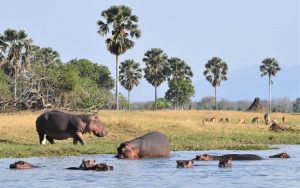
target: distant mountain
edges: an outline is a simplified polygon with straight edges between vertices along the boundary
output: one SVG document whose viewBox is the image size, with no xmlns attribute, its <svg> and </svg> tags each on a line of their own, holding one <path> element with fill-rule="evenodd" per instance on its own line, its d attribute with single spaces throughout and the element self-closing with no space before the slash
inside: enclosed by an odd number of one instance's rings
<svg viewBox="0 0 300 188">
<path fill-rule="evenodd" d="M 258 65 L 253 65 L 248 67 L 235 71 L 230 72 L 230 68 L 228 75 L 228 80 L 222 83 L 217 92 L 218 96 L 218 100 L 221 100 L 222 98 L 234 101 L 239 100 L 248 100 L 252 101 L 255 97 L 259 97 L 261 99 L 268 99 L 268 77 L 261 77 Z M 273 77 L 272 96 L 273 99 L 288 97 L 293 100 L 300 96 L 300 65 L 290 67 L 283 67 L 276 77 Z M 137 102 L 154 101 L 154 87 L 152 86 L 143 78 L 140 85 L 131 92 L 131 102 Z M 202 75 L 196 75 L 193 77 L 203 77 L 203 80 L 199 80 L 193 81 L 195 88 L 195 96 L 192 101 L 199 101 L 202 97 L 207 96 L 214 96 L 214 88 L 206 81 Z M 158 97 L 163 97 L 168 88 L 166 81 L 158 88 Z M 121 91 L 127 98 L 127 91 L 121 87 Z"/>
</svg>

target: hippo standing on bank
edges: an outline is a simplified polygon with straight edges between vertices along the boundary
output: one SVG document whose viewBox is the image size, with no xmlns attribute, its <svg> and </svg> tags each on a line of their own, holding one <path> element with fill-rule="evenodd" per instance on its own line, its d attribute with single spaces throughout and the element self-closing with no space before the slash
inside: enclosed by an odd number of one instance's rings
<svg viewBox="0 0 300 188">
<path fill-rule="evenodd" d="M 81 115 L 71 114 L 56 110 L 55 110 L 44 113 L 37 118 L 36 123 L 36 129 L 39 135 L 40 144 L 45 144 L 44 136 L 46 135 L 46 139 L 52 144 L 54 144 L 54 139 L 59 140 L 63 140 L 69 138 L 73 138 L 73 144 L 77 144 L 78 140 L 82 145 L 86 144 L 83 138 L 83 134 L 93 132 L 93 134 L 99 137 L 103 137 L 103 136 L 107 135 L 108 131 L 101 123 L 97 116 L 91 115 Z"/>
<path fill-rule="evenodd" d="M 169 157 L 170 155 L 170 144 L 168 139 L 164 134 L 155 131 L 147 134 L 143 136 L 137 138 L 123 143 L 117 148 L 118 153 L 117 153 L 116 157 L 120 159 L 133 159 L 144 158 L 165 157 Z"/>
</svg>

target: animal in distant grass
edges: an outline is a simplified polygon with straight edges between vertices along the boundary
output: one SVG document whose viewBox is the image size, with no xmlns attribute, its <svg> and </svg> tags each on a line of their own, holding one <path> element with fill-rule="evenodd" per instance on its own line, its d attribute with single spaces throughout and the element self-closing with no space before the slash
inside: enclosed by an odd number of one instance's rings
<svg viewBox="0 0 300 188">
<path fill-rule="evenodd" d="M 40 144 L 45 144 L 44 136 L 46 135 L 46 139 L 52 144 L 54 144 L 54 139 L 59 140 L 63 140 L 69 138 L 73 138 L 73 144 L 77 144 L 78 140 L 82 145 L 86 144 L 83 138 L 83 134 L 93 132 L 94 135 L 100 137 L 107 135 L 108 131 L 106 127 L 104 127 L 97 116 L 91 115 L 80 115 L 67 113 L 60 111 L 56 110 L 52 110 L 44 113 L 37 118 L 36 123 L 36 129 L 39 136 Z"/>
<path fill-rule="evenodd" d="M 264 116 L 264 120 L 266 125 L 272 124 L 271 123 L 271 119 L 269 114 L 267 112 Z"/>
<path fill-rule="evenodd" d="M 285 132 L 283 131 L 290 132 L 295 132 L 298 130 L 296 130 L 290 126 L 284 126 L 277 124 L 279 123 L 273 122 L 271 126 L 269 128 L 270 131 L 279 132 Z"/>
<path fill-rule="evenodd" d="M 229 119 L 227 118 L 220 118 L 219 121 L 221 123 L 229 123 Z"/>
<path fill-rule="evenodd" d="M 238 125 L 239 124 L 246 124 L 246 121 L 244 119 L 240 118 L 239 121 Z"/>
<path fill-rule="evenodd" d="M 262 121 L 259 117 L 255 117 L 252 119 L 252 123 L 261 123 Z"/>
<path fill-rule="evenodd" d="M 219 160 L 219 165 L 217 166 L 222 167 L 232 167 L 232 157 L 227 158 L 229 157 L 221 157 Z"/>
<path fill-rule="evenodd" d="M 9 168 L 12 169 L 27 169 L 36 168 L 39 166 L 36 166 L 24 161 L 18 161 L 12 164 L 10 164 Z"/>
<path fill-rule="evenodd" d="M 120 159 L 135 159 L 144 158 L 165 157 L 169 157 L 170 155 L 170 144 L 168 138 L 163 134 L 159 132 L 155 131 L 134 139 L 130 141 L 127 141 L 121 144 L 120 145 L 117 149 L 117 153 L 116 157 Z"/>
<path fill-rule="evenodd" d="M 175 167 L 180 168 L 192 168 L 193 166 L 193 162 L 194 164 L 193 160 L 176 160 L 176 162 L 177 166 Z"/>
<path fill-rule="evenodd" d="M 282 123 L 286 123 L 286 117 L 284 115 L 282 118 Z"/>
<path fill-rule="evenodd" d="M 210 117 L 210 122 L 213 123 L 217 122 L 217 118 L 216 117 L 212 117 L 211 119 Z"/>
</svg>

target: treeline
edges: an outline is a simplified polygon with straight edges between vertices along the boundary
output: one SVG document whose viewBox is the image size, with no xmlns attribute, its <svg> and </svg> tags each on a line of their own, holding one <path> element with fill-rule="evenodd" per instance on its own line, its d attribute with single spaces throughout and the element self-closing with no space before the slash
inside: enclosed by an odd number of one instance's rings
<svg viewBox="0 0 300 188">
<path fill-rule="evenodd" d="M 113 98 L 110 91 L 114 86 L 114 81 L 108 68 L 105 66 L 97 64 L 85 59 L 74 59 L 66 63 L 62 63 L 59 53 L 51 48 L 43 48 L 32 44 L 32 41 L 23 30 L 19 31 L 8 29 L 0 37 L 1 46 L 0 61 L 0 106 L 1 110 L 16 109 L 28 109 L 53 107 L 71 109 L 94 109 L 110 108 L 113 103 Z"/>
<path fill-rule="evenodd" d="M 300 98 L 298 98 L 294 101 L 286 97 L 278 99 L 272 100 L 273 105 L 272 110 L 272 112 L 284 112 L 282 113 L 290 112 L 294 112 L 299 113 L 300 111 Z M 246 111 L 253 102 L 253 101 L 248 100 L 244 100 L 232 101 L 224 99 L 222 99 L 216 103 L 218 103 L 219 110 L 229 110 L 242 111 Z M 206 96 L 208 97 L 204 97 L 198 102 L 192 102 L 188 104 L 184 105 L 183 109 L 188 110 L 214 110 L 215 108 L 215 98 L 212 96 Z M 148 110 L 153 109 L 154 103 L 154 102 L 149 101 L 151 102 L 136 102 L 132 103 L 132 109 L 137 110 Z M 173 109 L 172 105 L 169 101 L 164 98 L 159 98 L 157 102 L 158 108 L 159 109 L 165 109 L 163 110 Z M 262 105 L 264 109 L 268 109 L 269 101 L 267 100 L 260 100 L 260 104 Z"/>
</svg>

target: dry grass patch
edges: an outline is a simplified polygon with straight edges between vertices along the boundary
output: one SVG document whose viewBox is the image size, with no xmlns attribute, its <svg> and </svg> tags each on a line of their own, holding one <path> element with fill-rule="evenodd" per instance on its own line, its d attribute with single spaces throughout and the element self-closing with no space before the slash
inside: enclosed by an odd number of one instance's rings
<svg viewBox="0 0 300 188">
<path fill-rule="evenodd" d="M 159 131 L 167 135 L 170 139 L 173 150 L 192 150 L 215 149 L 268 149 L 267 144 L 300 144 L 300 138 L 299 134 L 300 126 L 300 115 L 276 113 L 271 113 L 271 118 L 280 122 L 284 114 L 287 122 L 283 126 L 292 126 L 297 132 L 282 132 L 278 133 L 270 132 L 267 126 L 262 123 L 252 124 L 251 121 L 254 117 L 259 117 L 263 119 L 263 113 L 228 111 L 198 111 L 194 110 L 186 111 L 180 111 L 166 110 L 164 111 L 133 111 L 129 112 L 119 111 L 100 111 L 99 116 L 101 120 L 109 129 L 109 135 L 103 138 L 98 138 L 90 134 L 83 135 L 89 146 L 73 146 L 71 139 L 64 141 L 56 141 L 54 146 L 49 145 L 43 146 L 38 145 L 38 136 L 35 129 L 35 121 L 41 112 L 25 112 L 4 114 L 0 114 L 0 148 L 1 152 L 0 157 L 44 156 L 55 155 L 73 155 L 103 153 L 115 153 L 117 147 L 121 142 L 132 139 L 152 131 Z M 221 118 L 228 118 L 230 123 L 208 122 L 202 122 L 206 118 L 212 117 Z M 248 123 L 239 125 L 238 122 L 241 117 Z"/>
</svg>

